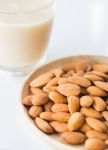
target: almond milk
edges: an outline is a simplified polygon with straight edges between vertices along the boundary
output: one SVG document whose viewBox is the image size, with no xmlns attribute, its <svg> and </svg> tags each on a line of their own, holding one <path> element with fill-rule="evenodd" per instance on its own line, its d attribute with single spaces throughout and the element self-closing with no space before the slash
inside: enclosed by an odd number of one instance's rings
<svg viewBox="0 0 108 150">
<path fill-rule="evenodd" d="M 0 66 L 9 67 L 9 68 L 22 67 L 29 66 L 36 63 L 38 61 L 39 61 L 44 54 L 46 49 L 51 30 L 53 19 L 53 14 L 51 8 L 43 9 L 43 8 L 47 6 L 47 3 L 52 0 L 33 0 L 32 7 L 29 0 L 29 3 L 25 0 L 16 2 L 11 0 L 6 2 L 2 1 L 0 1 Z M 43 5 L 42 10 L 38 11 L 41 7 L 41 5 Z M 20 8 L 20 12 L 19 14 L 19 10 Z M 44 1 L 44 3 L 41 2 Z M 16 13 L 13 12 L 16 11 Z"/>
</svg>

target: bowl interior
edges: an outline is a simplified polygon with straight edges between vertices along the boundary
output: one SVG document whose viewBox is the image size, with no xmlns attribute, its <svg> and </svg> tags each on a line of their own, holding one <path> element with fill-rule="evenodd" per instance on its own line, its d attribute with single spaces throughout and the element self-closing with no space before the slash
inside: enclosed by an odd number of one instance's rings
<svg viewBox="0 0 108 150">
<path fill-rule="evenodd" d="M 26 120 L 31 127 L 34 132 L 32 133 L 35 134 L 42 139 L 47 143 L 50 145 L 54 145 L 52 146 L 56 148 L 54 149 L 60 149 L 62 148 L 66 150 L 77 150 L 75 149 L 84 150 L 83 145 L 81 146 L 72 146 L 61 142 L 57 135 L 47 135 L 45 134 L 37 128 L 32 120 L 28 115 L 26 108 L 22 105 L 22 100 L 25 96 L 29 95 L 30 91 L 29 90 L 29 84 L 33 79 L 42 74 L 49 71 L 49 70 L 63 66 L 65 64 L 67 64 L 73 62 L 77 62 L 81 59 L 88 59 L 92 60 L 92 63 L 97 63 L 108 64 L 108 57 L 100 56 L 92 56 L 85 55 L 81 56 L 73 56 L 60 59 L 47 64 L 42 66 L 39 68 L 33 71 L 27 78 L 24 83 L 23 88 L 22 86 L 21 97 L 21 104 L 22 110 L 25 116 Z"/>
</svg>

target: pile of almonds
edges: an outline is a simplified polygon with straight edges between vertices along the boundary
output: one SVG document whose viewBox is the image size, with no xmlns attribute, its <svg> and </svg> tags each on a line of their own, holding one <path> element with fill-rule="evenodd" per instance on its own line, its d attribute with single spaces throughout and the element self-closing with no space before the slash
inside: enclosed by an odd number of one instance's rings
<svg viewBox="0 0 108 150">
<path fill-rule="evenodd" d="M 90 150 L 104 150 L 108 148 L 108 65 L 100 64 L 93 64 L 88 60 L 81 60 L 77 63 L 72 63 L 65 65 L 60 68 L 54 69 L 46 73 L 39 76 L 33 80 L 30 84 L 30 92 L 31 94 L 27 96 L 23 99 L 23 103 L 27 109 L 30 117 L 35 121 L 37 127 L 44 132 L 48 134 L 53 134 L 58 133 L 62 141 L 69 144 L 76 145 L 81 144 L 85 142 L 85 149 Z"/>
</svg>

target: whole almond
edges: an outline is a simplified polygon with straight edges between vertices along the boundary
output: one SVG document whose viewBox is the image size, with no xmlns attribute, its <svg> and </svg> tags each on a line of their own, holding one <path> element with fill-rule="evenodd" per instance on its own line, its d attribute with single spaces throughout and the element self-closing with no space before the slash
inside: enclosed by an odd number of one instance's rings
<svg viewBox="0 0 108 150">
<path fill-rule="evenodd" d="M 98 64 L 94 64 L 93 66 L 93 70 L 98 71 L 103 73 L 107 73 L 108 71 L 108 66 L 106 65 Z"/>
<path fill-rule="evenodd" d="M 81 126 L 80 131 L 81 132 L 86 133 L 88 131 L 92 129 L 87 123 L 85 123 Z"/>
<path fill-rule="evenodd" d="M 67 104 L 57 103 L 58 104 L 54 104 L 52 107 L 52 111 L 55 112 L 69 112 L 69 109 Z"/>
<path fill-rule="evenodd" d="M 46 84 L 46 88 L 52 87 L 53 86 L 57 86 L 58 82 L 58 80 L 61 78 L 58 77 L 56 77 L 52 79 Z"/>
<path fill-rule="evenodd" d="M 65 96 L 75 96 L 79 95 L 81 90 L 80 87 L 80 86 L 74 84 L 66 83 L 67 84 L 59 85 L 57 89 L 61 94 L 63 94 Z"/>
<path fill-rule="evenodd" d="M 57 91 L 57 86 L 49 86 L 51 87 L 44 86 L 43 89 L 43 91 L 49 94 L 50 92 L 54 92 Z"/>
<path fill-rule="evenodd" d="M 100 77 L 96 75 L 92 74 L 86 74 L 82 77 L 89 79 L 91 81 L 103 81 L 103 78 Z"/>
<path fill-rule="evenodd" d="M 51 72 L 57 77 L 61 77 L 64 72 L 61 68 L 56 68 L 58 69 L 53 69 Z"/>
<path fill-rule="evenodd" d="M 35 87 L 41 87 L 48 83 L 54 76 L 54 74 L 50 72 L 49 72 L 47 73 L 46 73 L 42 75 L 41 75 L 32 81 L 30 82 L 30 86 Z"/>
<path fill-rule="evenodd" d="M 69 98 L 68 96 L 68 102 L 69 112 L 72 114 L 75 112 L 79 111 L 80 105 L 80 101 L 78 97 L 74 96 L 70 96 Z"/>
<path fill-rule="evenodd" d="M 94 103 L 93 102 L 93 107 L 98 111 L 104 111 L 106 108 L 106 104 L 104 100 L 102 98 L 98 97 L 93 97 Z"/>
<path fill-rule="evenodd" d="M 32 106 L 32 102 L 31 99 L 32 95 L 28 95 L 30 96 L 26 96 L 23 100 L 22 103 L 27 106 Z"/>
<path fill-rule="evenodd" d="M 63 132 L 67 132 L 68 131 L 67 124 L 68 123 L 63 123 L 55 121 L 51 122 L 50 123 L 50 124 L 56 132 L 62 133 Z"/>
<path fill-rule="evenodd" d="M 79 132 L 66 132 L 62 133 L 62 137 L 61 135 L 62 140 L 69 144 L 76 145 L 82 144 L 86 139 L 86 136 L 83 134 Z"/>
<path fill-rule="evenodd" d="M 68 122 L 69 118 L 70 118 L 70 114 L 69 113 L 61 112 L 56 112 L 58 113 L 54 113 L 52 116 L 53 120 L 60 122 Z"/>
<path fill-rule="evenodd" d="M 94 86 L 91 86 L 87 88 L 87 92 L 91 95 L 96 96 L 107 96 L 107 93 L 105 91 L 98 87 Z"/>
<path fill-rule="evenodd" d="M 42 105 L 48 102 L 49 101 L 48 94 L 44 93 L 40 93 L 36 95 L 32 95 L 31 100 L 33 105 Z"/>
<path fill-rule="evenodd" d="M 69 63 L 65 65 L 61 68 L 66 72 L 67 72 L 71 70 L 75 70 L 75 64 L 73 63 Z"/>
<path fill-rule="evenodd" d="M 76 131 L 77 130 L 83 125 L 84 121 L 84 115 L 79 112 L 76 112 L 72 114 L 70 118 L 68 123 L 68 127 L 69 131 Z"/>
<path fill-rule="evenodd" d="M 40 88 L 30 87 L 31 93 L 35 95 L 43 92 Z"/>
<path fill-rule="evenodd" d="M 50 92 L 49 94 L 49 98 L 55 103 L 67 103 L 67 101 L 66 97 L 65 97 L 61 94 L 57 92 Z"/>
<path fill-rule="evenodd" d="M 41 112 L 40 114 L 40 118 L 41 118 L 47 121 L 53 121 L 53 117 L 51 116 L 53 116 L 53 112 Z"/>
<path fill-rule="evenodd" d="M 32 106 L 29 110 L 29 115 L 33 118 L 35 118 L 39 116 L 42 111 L 43 110 L 41 106 Z"/>
<path fill-rule="evenodd" d="M 91 96 L 85 95 L 86 96 L 82 96 L 80 99 L 80 105 L 83 107 L 90 107 L 93 103 L 93 98 Z"/>
<path fill-rule="evenodd" d="M 90 138 L 86 140 L 85 145 L 85 149 L 88 150 L 104 150 L 108 147 L 107 146 L 104 141 L 101 140 L 97 138 Z"/>
<path fill-rule="evenodd" d="M 108 92 L 108 83 L 106 82 L 98 81 L 94 81 L 94 84 L 98 87 Z"/>
<path fill-rule="evenodd" d="M 87 117 L 90 117 L 100 119 L 102 117 L 101 113 L 92 108 L 88 108 L 82 107 L 80 111 L 81 111 L 81 113 Z"/>
<path fill-rule="evenodd" d="M 102 112 L 103 115 L 106 121 L 108 121 L 108 111 L 106 111 Z"/>
<path fill-rule="evenodd" d="M 108 80 L 108 75 L 104 74 L 104 73 L 97 71 L 92 71 L 88 73 L 90 74 L 94 74 L 106 80 L 107 78 Z"/>
<path fill-rule="evenodd" d="M 53 133 L 53 129 L 48 122 L 38 117 L 36 117 L 35 122 L 38 128 L 44 132 L 49 134 Z"/>
<path fill-rule="evenodd" d="M 44 111 L 51 111 L 52 105 L 55 104 L 51 101 L 47 102 L 49 103 L 44 104 Z"/>
<path fill-rule="evenodd" d="M 62 78 L 59 79 L 58 82 L 59 85 L 63 84 L 68 83 L 67 79 L 62 77 Z"/>
<path fill-rule="evenodd" d="M 107 128 L 104 123 L 99 120 L 92 118 L 88 117 L 87 119 L 86 117 L 86 121 L 90 127 L 97 131 L 102 132 L 106 132 L 107 130 Z"/>
<path fill-rule="evenodd" d="M 86 136 L 89 138 L 97 138 L 103 140 L 107 140 L 108 138 L 108 134 L 99 132 L 94 130 L 90 130 L 86 132 Z"/>
<path fill-rule="evenodd" d="M 79 76 L 72 76 L 74 77 L 69 77 L 68 76 L 67 81 L 71 83 L 76 84 L 83 87 L 87 87 L 91 86 L 91 82 L 87 79 Z"/>
<path fill-rule="evenodd" d="M 79 77 L 77 76 L 82 77 L 84 75 L 84 71 L 78 71 L 78 72 L 73 74 L 73 76 L 76 76 Z"/>
</svg>

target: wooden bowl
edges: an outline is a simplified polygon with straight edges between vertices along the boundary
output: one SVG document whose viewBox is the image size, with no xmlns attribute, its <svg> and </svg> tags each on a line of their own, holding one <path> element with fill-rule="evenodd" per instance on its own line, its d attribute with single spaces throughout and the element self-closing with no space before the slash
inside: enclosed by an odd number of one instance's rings
<svg viewBox="0 0 108 150">
<path fill-rule="evenodd" d="M 42 74 L 49 71 L 49 70 L 59 67 L 64 66 L 62 65 L 67 64 L 73 62 L 77 62 L 81 59 L 87 59 L 85 58 L 92 60 L 93 63 L 99 63 L 108 64 L 108 57 L 100 56 L 84 55 L 80 55 L 82 56 L 74 56 L 58 59 L 60 60 L 56 60 L 40 67 L 34 70 L 26 79 L 22 88 L 21 95 L 21 99 L 20 104 L 21 110 L 23 114 L 24 118 L 23 118 L 26 122 L 26 126 L 28 123 L 29 127 L 28 130 L 31 129 L 32 134 L 33 134 L 41 138 L 41 140 L 45 140 L 43 141 L 45 142 L 49 145 L 53 146 L 54 149 L 59 150 L 75 150 L 79 149 L 77 150 L 82 150 L 84 149 L 84 145 L 75 146 L 66 144 L 67 143 L 62 143 L 57 135 L 48 135 L 39 130 L 36 126 L 32 120 L 28 115 L 28 113 L 26 109 L 22 103 L 22 99 L 27 95 L 29 95 L 29 84 L 33 79 Z"/>
</svg>

